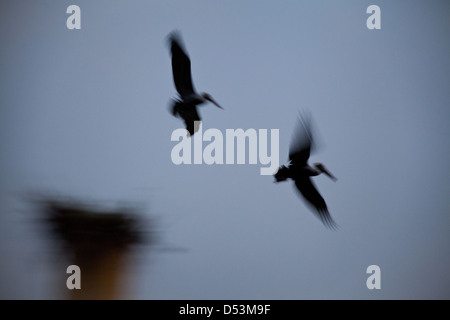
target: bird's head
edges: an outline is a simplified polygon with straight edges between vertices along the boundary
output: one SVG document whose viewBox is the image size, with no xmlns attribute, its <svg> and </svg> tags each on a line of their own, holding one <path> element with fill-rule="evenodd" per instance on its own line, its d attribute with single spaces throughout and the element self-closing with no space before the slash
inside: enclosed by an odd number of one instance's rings
<svg viewBox="0 0 450 320">
<path fill-rule="evenodd" d="M 200 95 L 206 100 L 211 102 L 218 107 L 218 108 L 223 109 L 212 97 L 210 94 L 204 92 Z"/>
<path fill-rule="evenodd" d="M 319 170 L 322 173 L 326 174 L 329 177 L 334 181 L 337 181 L 337 178 L 328 171 L 322 163 L 316 162 L 318 163 L 314 163 L 314 165 L 318 171 Z"/>
<path fill-rule="evenodd" d="M 281 166 L 275 174 L 274 173 L 275 181 L 273 182 L 279 182 L 287 180 L 289 177 L 289 170 L 285 165 Z"/>
</svg>

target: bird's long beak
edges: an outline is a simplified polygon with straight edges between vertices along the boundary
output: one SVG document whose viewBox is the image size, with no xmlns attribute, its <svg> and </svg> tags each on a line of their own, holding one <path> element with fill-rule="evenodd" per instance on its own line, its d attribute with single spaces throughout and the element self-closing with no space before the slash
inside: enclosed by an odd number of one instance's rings
<svg viewBox="0 0 450 320">
<path fill-rule="evenodd" d="M 208 100 L 218 107 L 218 108 L 223 109 L 212 97 L 207 97 L 206 99 Z"/>
<path fill-rule="evenodd" d="M 335 182 L 337 181 L 337 178 L 332 174 L 324 167 L 322 167 L 322 172 L 326 174 L 329 177 Z"/>
</svg>

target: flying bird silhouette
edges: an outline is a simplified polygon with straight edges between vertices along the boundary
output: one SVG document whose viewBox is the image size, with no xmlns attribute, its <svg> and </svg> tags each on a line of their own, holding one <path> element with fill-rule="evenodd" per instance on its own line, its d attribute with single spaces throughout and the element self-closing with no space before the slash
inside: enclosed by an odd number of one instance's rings
<svg viewBox="0 0 450 320">
<path fill-rule="evenodd" d="M 189 136 L 191 136 L 199 130 L 199 126 L 201 119 L 197 110 L 197 106 L 209 101 L 218 107 L 223 109 L 211 96 L 210 94 L 204 92 L 199 94 L 195 91 L 192 80 L 191 71 L 191 62 L 189 57 L 183 48 L 180 34 L 177 32 L 172 32 L 169 36 L 169 42 L 171 55 L 173 79 L 177 91 L 179 95 L 179 99 L 173 99 L 170 110 L 173 116 L 178 116 L 183 119 Z"/>
<path fill-rule="evenodd" d="M 292 138 L 289 153 L 289 162 L 288 166 L 281 166 L 274 175 L 276 182 L 284 181 L 290 178 L 294 181 L 297 189 L 309 205 L 313 207 L 313 212 L 319 217 L 323 224 L 331 229 L 337 229 L 337 225 L 330 215 L 325 201 L 318 191 L 310 177 L 319 175 L 323 173 L 330 177 L 333 181 L 337 180 L 327 169 L 322 163 L 313 163 L 314 167 L 308 165 L 308 160 L 310 156 L 311 152 L 314 147 L 314 142 L 311 130 L 311 125 L 310 120 L 300 116 L 296 129 Z"/>
</svg>

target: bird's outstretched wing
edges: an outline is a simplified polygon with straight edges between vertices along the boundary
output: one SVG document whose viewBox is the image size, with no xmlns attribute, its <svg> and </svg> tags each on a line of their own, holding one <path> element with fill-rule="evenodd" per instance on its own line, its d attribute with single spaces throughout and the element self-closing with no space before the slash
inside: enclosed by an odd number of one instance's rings
<svg viewBox="0 0 450 320">
<path fill-rule="evenodd" d="M 319 218 L 323 224 L 333 230 L 337 229 L 338 225 L 334 221 L 329 213 L 325 200 L 323 198 L 317 190 L 313 182 L 309 177 L 304 177 L 306 178 L 299 179 L 294 182 L 298 190 L 302 195 L 308 203 L 308 204 L 312 206 L 315 211 L 314 212 Z"/>
<path fill-rule="evenodd" d="M 170 48 L 172 59 L 172 67 L 173 77 L 176 89 L 182 98 L 194 93 L 194 89 L 192 81 L 191 70 L 191 63 L 189 57 L 183 48 L 180 36 L 178 32 L 172 32 L 169 36 Z"/>
<path fill-rule="evenodd" d="M 289 159 L 292 165 L 297 165 L 302 166 L 306 165 L 310 155 L 313 145 L 313 138 L 311 130 L 311 124 L 309 119 L 302 115 L 300 115 L 293 134 L 290 146 L 289 153 Z"/>
</svg>

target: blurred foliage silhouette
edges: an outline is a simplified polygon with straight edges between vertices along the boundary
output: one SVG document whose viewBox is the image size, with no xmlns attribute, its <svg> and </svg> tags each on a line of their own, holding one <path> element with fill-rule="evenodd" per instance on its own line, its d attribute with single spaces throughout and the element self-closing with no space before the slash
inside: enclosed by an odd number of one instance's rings
<svg viewBox="0 0 450 320">
<path fill-rule="evenodd" d="M 130 209 L 112 210 L 102 209 L 80 202 L 45 199 L 41 199 L 39 203 L 48 226 L 50 227 L 51 239 L 58 244 L 62 244 L 62 248 L 66 254 L 63 261 L 68 265 L 76 265 L 80 267 L 81 273 L 81 289 L 64 289 L 70 292 L 70 299 L 115 299 L 126 298 L 124 284 L 126 272 L 131 263 L 130 255 L 134 246 L 140 244 L 148 244 L 154 241 L 154 233 L 148 228 L 149 224 Z M 60 282 L 65 287 L 66 281 Z"/>
</svg>

